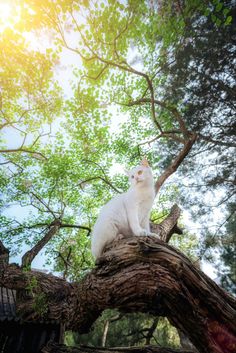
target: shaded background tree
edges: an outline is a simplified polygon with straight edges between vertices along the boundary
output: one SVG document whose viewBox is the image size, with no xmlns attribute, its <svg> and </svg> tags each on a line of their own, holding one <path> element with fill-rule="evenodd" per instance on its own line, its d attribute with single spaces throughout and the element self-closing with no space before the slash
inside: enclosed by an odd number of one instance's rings
<svg viewBox="0 0 236 353">
<path fill-rule="evenodd" d="M 217 229 L 218 233 L 221 227 L 225 226 L 235 212 L 235 205 L 233 206 L 235 195 L 235 138 L 236 127 L 235 122 L 235 69 L 234 60 L 236 48 L 236 31 L 235 2 L 225 1 L 226 2 L 215 1 L 206 7 L 203 15 L 195 14 L 190 21 L 182 2 L 178 11 L 182 15 L 186 25 L 185 30 L 180 42 L 162 67 L 168 79 L 164 87 L 164 96 L 166 100 L 172 100 L 174 104 L 181 104 L 184 109 L 183 113 L 187 125 L 199 134 L 198 142 L 193 149 L 185 166 L 182 170 L 184 176 L 188 175 L 190 182 L 187 183 L 189 190 L 188 194 L 182 189 L 186 202 L 195 203 L 197 210 L 194 217 L 207 216 L 212 208 L 223 206 L 225 217 L 218 225 Z M 221 191 L 220 196 L 213 200 L 205 197 L 212 190 L 216 196 L 217 191 Z M 216 230 L 207 233 L 210 235 L 206 238 L 208 248 L 210 244 L 209 239 Z M 214 238 L 213 247 L 217 242 L 217 234 Z M 227 234 L 226 228 L 222 233 Z M 229 210 L 227 204 L 231 205 Z"/>
</svg>

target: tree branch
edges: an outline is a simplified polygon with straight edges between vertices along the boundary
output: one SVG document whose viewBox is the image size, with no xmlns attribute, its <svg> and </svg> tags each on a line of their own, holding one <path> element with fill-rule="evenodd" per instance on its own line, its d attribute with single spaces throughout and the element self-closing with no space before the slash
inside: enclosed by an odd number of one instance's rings
<svg viewBox="0 0 236 353">
<path fill-rule="evenodd" d="M 235 299 L 229 295 L 177 250 L 155 237 L 131 237 L 110 244 L 100 258 L 98 265 L 78 283 L 68 283 L 64 280 L 44 273 L 33 271 L 24 271 L 15 265 L 10 265 L 4 268 L 0 276 L 0 284 L 8 288 L 25 290 L 32 280 L 37 283 L 29 294 L 16 303 L 23 320 L 38 321 L 42 315 L 35 310 L 35 299 L 39 293 L 44 293 L 46 298 L 44 319 L 54 320 L 65 324 L 67 328 L 83 333 L 87 332 L 93 323 L 105 309 L 117 309 L 121 312 L 145 312 L 158 316 L 166 316 L 170 322 L 188 336 L 197 349 L 202 353 L 234 353 L 236 342 L 236 329 L 235 325 L 236 309 Z"/>
<path fill-rule="evenodd" d="M 34 197 L 37 200 L 47 209 L 47 213 L 48 212 L 52 215 L 54 219 L 57 219 L 56 212 L 54 212 L 44 200 L 34 192 L 31 192 L 31 193 Z M 34 207 L 36 207 L 35 204 Z"/>
<path fill-rule="evenodd" d="M 178 130 L 171 130 L 169 131 L 164 131 L 160 134 L 152 139 L 138 144 L 138 146 L 141 146 L 146 144 L 150 144 L 163 137 L 167 137 L 179 143 L 184 144 L 185 142 L 184 138 L 180 137 L 179 134 L 182 131 Z"/>
<path fill-rule="evenodd" d="M 190 151 L 197 138 L 197 134 L 193 134 L 190 139 L 186 141 L 183 147 L 180 151 L 176 157 L 171 163 L 165 170 L 162 175 L 158 178 L 155 184 L 155 190 L 157 194 L 163 184 L 169 176 L 173 174 L 178 168 Z"/>
<path fill-rule="evenodd" d="M 117 321 L 121 319 L 123 315 L 122 314 L 118 314 L 105 321 L 102 337 L 102 347 L 105 347 L 106 346 L 107 332 L 108 334 L 109 324 L 116 321 Z"/>
<path fill-rule="evenodd" d="M 108 65 L 105 65 L 99 72 L 96 76 L 83 75 L 81 78 L 81 79 L 86 78 L 91 80 L 95 80 L 95 81 L 99 79 L 101 77 L 108 67 Z"/>
<path fill-rule="evenodd" d="M 153 337 L 153 333 L 154 333 L 157 327 L 159 321 L 159 317 L 155 317 L 157 318 L 154 318 L 152 325 L 147 329 L 147 333 L 145 337 L 146 339 L 145 345 L 146 343 L 146 345 L 150 345 L 151 338 Z"/>
<path fill-rule="evenodd" d="M 162 101 L 156 99 L 144 98 L 145 97 L 132 101 L 131 101 L 127 103 L 123 103 L 123 105 L 130 106 L 139 105 L 149 103 L 158 105 L 163 108 L 171 112 L 178 122 L 179 126 L 181 131 L 185 137 L 189 137 L 190 133 L 187 129 L 185 123 L 178 110 L 175 108 Z"/>
<path fill-rule="evenodd" d="M 187 350 L 177 350 L 169 348 L 157 347 L 153 346 L 139 347 L 124 347 L 108 348 L 86 347 L 88 346 L 74 347 L 69 347 L 64 345 L 60 345 L 53 343 L 50 342 L 47 346 L 43 348 L 42 353 L 193 353 L 193 351 Z"/>
<path fill-rule="evenodd" d="M 96 179 L 100 179 L 101 180 L 111 187 L 112 189 L 118 193 L 121 193 L 121 191 L 116 188 L 107 178 L 107 174 L 101 165 L 91 160 L 87 159 L 83 159 L 83 162 L 92 164 L 96 166 L 101 171 L 104 176 L 103 178 L 102 176 L 92 177 L 82 181 L 82 184 L 86 182 L 87 181 L 91 181 Z M 79 186 L 81 184 L 80 182 Z"/>
<path fill-rule="evenodd" d="M 151 104 L 151 109 L 153 120 L 161 133 L 163 131 L 162 130 L 161 126 L 157 120 L 156 118 L 155 107 L 155 103 L 154 90 L 153 86 L 152 81 L 148 75 L 147 74 L 137 70 L 132 67 L 124 60 L 121 61 L 123 62 L 116 62 L 102 57 L 92 49 L 92 48 L 88 43 L 80 28 L 75 20 L 72 12 L 71 15 L 76 25 L 76 27 L 84 43 L 84 44 L 91 53 L 92 55 L 91 57 L 87 58 L 77 49 L 76 49 L 69 47 L 67 43 L 64 35 L 62 29 L 61 29 L 59 24 L 57 24 L 59 32 L 61 36 L 63 43 L 66 48 L 75 52 L 80 55 L 81 58 L 86 61 L 97 60 L 105 64 L 104 71 L 108 66 L 113 67 L 121 69 L 123 71 L 131 73 L 144 78 L 146 81 L 150 92 L 151 98 L 150 102 Z M 103 69 L 98 76 L 99 78 L 101 73 L 103 73 Z M 92 79 L 97 79 L 93 77 L 92 77 Z"/>
<path fill-rule="evenodd" d="M 41 152 L 33 151 L 23 148 L 19 147 L 21 148 L 13 149 L 2 149 L 1 148 L 0 153 L 15 153 L 19 152 L 32 154 L 33 157 L 37 159 L 42 159 L 47 160 L 47 159 Z"/>
<path fill-rule="evenodd" d="M 70 248 L 69 246 L 69 251 L 67 256 L 65 260 L 64 256 L 59 252 L 56 253 L 58 253 L 58 257 L 62 259 L 65 269 L 63 271 L 63 279 L 66 279 L 67 278 L 68 268 L 69 267 L 71 267 L 70 258 L 72 250 L 71 246 Z"/>
<path fill-rule="evenodd" d="M 183 234 L 183 231 L 177 226 L 178 219 L 181 213 L 181 209 L 175 204 L 171 209 L 170 214 L 159 224 L 151 223 L 151 231 L 158 234 L 163 241 L 167 243 L 168 243 L 171 237 L 174 233 L 179 234 Z"/>
<path fill-rule="evenodd" d="M 101 180 L 106 184 L 110 186 L 115 192 L 120 193 L 122 192 L 119 190 L 106 178 L 100 176 L 94 177 L 92 177 L 84 180 L 79 183 L 80 188 L 81 187 L 88 182 L 95 180 Z"/>
<path fill-rule="evenodd" d="M 33 260 L 36 256 L 42 249 L 52 238 L 58 231 L 59 230 L 61 225 L 61 221 L 57 219 L 51 223 L 49 230 L 42 239 L 39 240 L 34 247 L 25 253 L 22 258 L 22 268 L 26 268 L 30 267 Z"/>
<path fill-rule="evenodd" d="M 73 228 L 78 229 L 87 230 L 88 234 L 87 232 L 87 236 L 89 236 L 91 232 L 91 228 L 89 227 L 79 225 L 69 224 L 61 223 L 60 228 Z"/>
<path fill-rule="evenodd" d="M 9 250 L 5 247 L 1 241 L 0 239 L 0 274 L 1 276 L 1 272 L 6 265 L 8 265 L 9 259 Z"/>
<path fill-rule="evenodd" d="M 198 134 L 199 138 L 210 143 L 217 145 L 229 147 L 236 147 L 236 143 L 232 142 L 224 142 L 226 141 L 212 139 L 211 136 L 207 136 L 200 134 Z"/>
</svg>

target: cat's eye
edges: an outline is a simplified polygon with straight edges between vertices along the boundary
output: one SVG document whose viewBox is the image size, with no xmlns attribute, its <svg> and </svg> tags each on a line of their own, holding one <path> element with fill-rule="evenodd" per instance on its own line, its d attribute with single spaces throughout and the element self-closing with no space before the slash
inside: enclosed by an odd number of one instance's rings
<svg viewBox="0 0 236 353">
<path fill-rule="evenodd" d="M 140 175 L 144 172 L 141 170 L 140 170 L 138 171 L 138 175 Z"/>
</svg>

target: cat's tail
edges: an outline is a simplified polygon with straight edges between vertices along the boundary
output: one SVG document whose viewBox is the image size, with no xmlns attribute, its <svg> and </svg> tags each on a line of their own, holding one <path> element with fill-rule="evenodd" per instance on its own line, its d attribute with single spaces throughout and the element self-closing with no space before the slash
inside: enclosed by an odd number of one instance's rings
<svg viewBox="0 0 236 353">
<path fill-rule="evenodd" d="M 91 246 L 91 250 L 92 254 L 95 258 L 96 259 L 101 255 L 104 249 L 105 245 L 106 245 L 114 240 L 117 234 L 117 230 L 112 226 L 111 225 L 103 224 L 100 222 L 96 224 L 95 223 L 94 229 L 92 233 Z"/>
<path fill-rule="evenodd" d="M 98 242 L 97 242 L 96 238 L 94 236 L 92 237 L 91 250 L 92 254 L 96 260 L 99 256 L 101 256 L 103 249 L 105 245 L 106 244 L 102 244 Z"/>
</svg>

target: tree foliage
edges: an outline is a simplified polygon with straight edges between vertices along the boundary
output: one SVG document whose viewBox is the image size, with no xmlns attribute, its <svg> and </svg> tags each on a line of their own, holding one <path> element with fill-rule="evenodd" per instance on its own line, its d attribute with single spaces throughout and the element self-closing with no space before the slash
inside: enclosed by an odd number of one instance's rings
<svg viewBox="0 0 236 353">
<path fill-rule="evenodd" d="M 198 247 L 200 256 L 209 259 L 213 248 L 220 254 L 220 272 L 224 271 L 222 281 L 232 292 L 235 287 L 234 266 L 232 260 L 234 217 L 235 182 L 233 178 L 235 143 L 233 139 L 235 132 L 234 112 L 235 102 L 234 60 L 235 52 L 235 9 L 231 3 L 217 0 L 203 2 L 199 0 L 181 1 L 87 1 L 78 2 L 69 0 L 51 1 L 24 0 L 18 4 L 19 18 L 15 23 L 10 17 L 1 32 L 0 108 L 1 112 L 0 162 L 2 166 L 0 177 L 2 214 L 0 218 L 1 238 L 16 253 L 25 246 L 36 246 L 33 259 L 41 249 L 46 249 L 48 262 L 69 279 L 80 279 L 94 263 L 90 253 L 90 233 L 100 207 L 114 195 L 127 189 L 127 180 L 115 167 L 130 168 L 144 156 L 150 160 L 157 180 L 156 189 L 160 194 L 152 213 L 152 220 L 160 223 L 173 201 L 181 202 L 185 208 L 190 210 L 201 223 L 202 237 Z M 196 238 L 186 233 L 183 239 L 173 238 L 173 244 L 189 254 L 196 256 Z M 26 256 L 23 261 L 25 267 L 33 260 Z M 66 57 L 73 58 L 73 65 L 68 64 Z M 222 261 L 228 266 L 222 270 Z M 219 213 L 224 214 L 217 220 Z"/>
</svg>

